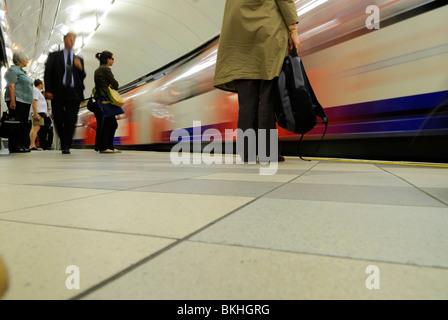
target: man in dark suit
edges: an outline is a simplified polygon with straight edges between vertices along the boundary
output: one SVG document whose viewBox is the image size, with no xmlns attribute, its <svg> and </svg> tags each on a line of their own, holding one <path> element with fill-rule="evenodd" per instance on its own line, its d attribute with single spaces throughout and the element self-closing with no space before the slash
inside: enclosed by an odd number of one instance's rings
<svg viewBox="0 0 448 320">
<path fill-rule="evenodd" d="M 52 109 L 55 127 L 60 138 L 61 142 L 62 154 L 70 154 L 73 138 L 75 132 L 78 113 L 80 104 L 84 99 L 84 81 L 86 74 L 84 67 L 84 62 L 82 58 L 75 56 L 73 49 L 76 39 L 76 35 L 70 31 L 64 38 L 64 43 L 65 49 L 57 52 L 50 53 L 47 60 L 45 69 L 44 80 L 46 88 L 47 98 L 52 100 Z"/>
</svg>

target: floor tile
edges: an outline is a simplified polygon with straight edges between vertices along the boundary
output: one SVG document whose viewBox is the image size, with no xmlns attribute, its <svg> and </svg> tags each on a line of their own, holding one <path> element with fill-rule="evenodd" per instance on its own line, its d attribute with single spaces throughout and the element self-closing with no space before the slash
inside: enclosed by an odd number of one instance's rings
<svg viewBox="0 0 448 320">
<path fill-rule="evenodd" d="M 273 199 L 260 199 L 194 236 L 191 240 L 235 245 L 322 255 L 391 262 L 416 265 L 448 268 L 448 219 L 448 208 L 436 208 L 345 203 Z"/>
<path fill-rule="evenodd" d="M 448 168 L 437 168 L 415 167 L 388 167 L 390 168 L 385 168 L 385 170 L 400 177 L 413 185 L 417 187 L 448 188 Z"/>
<path fill-rule="evenodd" d="M 265 182 L 276 182 L 283 183 L 291 181 L 299 175 L 282 175 L 278 174 L 274 175 L 260 175 L 257 171 L 252 173 L 219 173 L 201 176 L 195 179 L 210 180 L 219 180 L 240 181 L 244 181 Z"/>
<path fill-rule="evenodd" d="M 151 192 L 179 193 L 213 195 L 232 196 L 253 197 L 255 198 L 263 195 L 281 186 L 283 183 L 269 182 L 234 181 L 212 180 L 187 179 L 189 180 L 184 180 L 159 184 L 147 187 L 133 189 L 132 191 Z"/>
<path fill-rule="evenodd" d="M 384 172 L 365 172 L 359 171 L 355 172 L 345 171 L 324 171 L 314 170 L 304 174 L 291 182 L 294 183 L 327 184 L 348 185 L 360 185 L 383 186 L 396 186 L 409 187 L 409 184 L 401 179 Z"/>
<path fill-rule="evenodd" d="M 152 300 L 156 299 L 169 300 L 268 300 L 345 299 L 355 300 L 364 299 L 448 299 L 448 270 L 399 265 L 361 260 L 345 259 L 293 253 L 228 246 L 193 243 L 184 243 L 136 269 L 84 298 L 86 300 L 111 300 L 115 299 Z M 371 283 L 367 269 L 372 264 L 379 270 L 379 290 L 368 290 L 366 283 Z"/>
<path fill-rule="evenodd" d="M 265 300 L 336 299 L 448 299 L 448 167 L 332 159 L 305 161 L 291 157 L 280 163 L 274 175 L 264 176 L 260 174 L 261 165 L 235 164 L 235 156 L 227 157 L 233 164 L 173 165 L 169 153 L 125 151 L 115 155 L 101 155 L 90 150 L 74 150 L 69 157 L 53 151 L 20 155 L 0 154 L 0 253 L 11 273 L 11 286 L 6 299 L 168 299 Z M 81 273 L 81 290 L 68 290 L 66 268 L 71 265 L 78 266 Z M 375 266 L 380 273 L 381 285 L 380 290 L 367 290 L 368 266 Z"/>
<path fill-rule="evenodd" d="M 105 280 L 171 244 L 174 240 L 131 235 L 91 231 L 68 228 L 61 228 L 19 223 L 5 222 L 0 221 L 0 251 L 7 267 L 10 278 L 10 286 L 4 300 L 53 300 L 70 299 L 100 282 Z M 67 288 L 66 283 L 67 279 L 75 274 L 73 270 L 66 273 L 68 266 L 75 266 L 79 267 L 80 283 L 80 290 L 71 290 Z"/>
<path fill-rule="evenodd" d="M 216 220 L 251 201 L 253 198 L 204 195 L 178 194 L 132 192 L 117 192 L 76 200 L 69 200 L 59 203 L 43 206 L 36 210 L 35 208 L 20 210 L 10 213 L 1 214 L 0 219 L 65 227 L 73 227 L 94 230 L 98 230 L 178 238 L 182 238 Z"/>
<path fill-rule="evenodd" d="M 277 189 L 268 195 L 269 198 L 312 200 L 344 202 L 361 203 L 372 203 L 390 205 L 444 207 L 445 204 L 430 196 L 426 193 L 420 190 L 411 187 L 407 187 L 373 186 L 337 184 L 321 184 L 299 183 L 292 183 Z"/>
<path fill-rule="evenodd" d="M 10 185 L 0 184 L 0 193 L 1 197 L 0 202 L 0 218 L 2 217 L 2 213 L 10 211 L 28 208 L 37 208 L 48 204 L 57 203 L 61 204 L 65 201 L 82 198 L 85 198 L 109 192 L 108 191 L 88 189 L 64 188 L 18 185 Z"/>
</svg>

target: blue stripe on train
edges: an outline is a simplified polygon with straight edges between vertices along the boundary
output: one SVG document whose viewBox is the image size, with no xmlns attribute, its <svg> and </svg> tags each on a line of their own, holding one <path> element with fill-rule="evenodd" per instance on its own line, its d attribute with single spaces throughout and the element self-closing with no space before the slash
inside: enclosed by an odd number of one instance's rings
<svg viewBox="0 0 448 320">
<path fill-rule="evenodd" d="M 340 134 L 402 132 L 413 132 L 423 130 L 433 130 L 448 129 L 448 91 L 447 91 L 382 100 L 335 107 L 325 109 L 329 120 L 328 134 Z M 309 134 L 316 135 L 321 134 L 322 128 L 318 127 Z"/>
</svg>

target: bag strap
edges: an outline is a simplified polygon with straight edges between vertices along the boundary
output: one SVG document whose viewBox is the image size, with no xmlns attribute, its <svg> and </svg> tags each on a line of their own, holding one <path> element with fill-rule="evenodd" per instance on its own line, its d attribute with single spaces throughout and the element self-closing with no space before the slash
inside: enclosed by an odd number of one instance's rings
<svg viewBox="0 0 448 320">
<path fill-rule="evenodd" d="M 323 120 L 323 122 L 318 122 L 319 124 L 323 124 L 325 125 L 325 129 L 323 134 L 316 148 L 316 152 L 318 152 L 326 134 L 328 129 L 328 119 L 326 116 Z M 302 134 L 302 135 L 298 142 L 298 148 L 297 148 L 300 159 L 304 161 L 312 161 L 302 157 L 300 154 L 300 143 L 301 143 L 303 139 L 305 134 Z"/>
<path fill-rule="evenodd" d="M 305 134 L 302 134 L 302 135 L 298 142 L 298 146 L 297 148 L 300 159 L 304 161 L 312 161 L 307 159 L 306 159 L 301 156 L 300 153 L 300 143 L 301 143 L 303 139 Z"/>
</svg>

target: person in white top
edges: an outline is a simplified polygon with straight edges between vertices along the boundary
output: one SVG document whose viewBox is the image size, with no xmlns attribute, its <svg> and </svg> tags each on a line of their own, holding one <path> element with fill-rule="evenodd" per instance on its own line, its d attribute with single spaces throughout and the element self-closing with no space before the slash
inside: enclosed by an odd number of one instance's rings
<svg viewBox="0 0 448 320">
<path fill-rule="evenodd" d="M 42 80 L 37 79 L 34 81 L 33 96 L 33 102 L 31 110 L 32 122 L 32 128 L 30 134 L 30 143 L 29 150 L 34 151 L 42 151 L 42 148 L 37 148 L 35 143 L 40 127 L 44 125 L 44 121 L 47 114 L 47 103 L 45 98 L 42 93 L 44 85 Z"/>
</svg>

